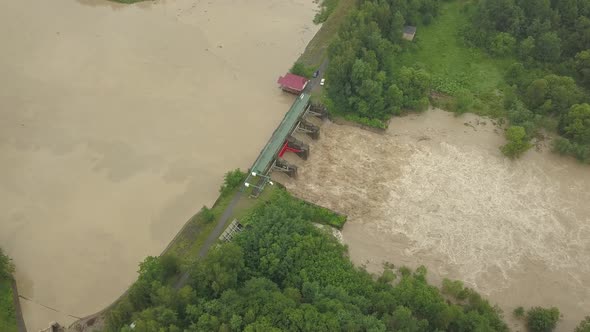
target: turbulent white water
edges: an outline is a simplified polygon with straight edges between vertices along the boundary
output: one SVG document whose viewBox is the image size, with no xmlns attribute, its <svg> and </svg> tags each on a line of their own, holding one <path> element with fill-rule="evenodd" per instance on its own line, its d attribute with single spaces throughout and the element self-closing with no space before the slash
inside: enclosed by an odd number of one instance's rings
<svg viewBox="0 0 590 332">
<path fill-rule="evenodd" d="M 356 263 L 366 265 L 371 271 L 379 271 L 383 261 L 412 266 L 427 265 L 434 283 L 445 277 L 459 279 L 488 296 L 508 313 L 507 318 L 515 307 L 538 305 L 559 307 L 565 316 L 558 330 L 569 331 L 590 311 L 590 204 L 590 168 L 544 151 L 530 150 L 521 160 L 511 161 L 500 155 L 498 148 L 502 143 L 502 131 L 487 120 L 468 115 L 459 118 L 442 111 L 430 111 L 424 114 L 393 119 L 389 131 L 382 135 L 372 133 L 353 127 L 325 124 L 319 141 L 311 143 L 311 155 L 307 162 L 300 162 L 299 177 L 296 181 L 283 177 L 279 177 L 295 195 L 348 214 L 349 220 L 343 231 L 344 242 L 349 245 L 351 256 Z"/>
</svg>

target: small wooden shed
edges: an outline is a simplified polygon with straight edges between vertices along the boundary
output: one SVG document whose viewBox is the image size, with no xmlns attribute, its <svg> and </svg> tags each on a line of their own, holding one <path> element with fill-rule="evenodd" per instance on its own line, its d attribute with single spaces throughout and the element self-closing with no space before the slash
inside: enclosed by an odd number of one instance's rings
<svg viewBox="0 0 590 332">
<path fill-rule="evenodd" d="M 409 41 L 413 41 L 414 38 L 417 30 L 418 29 L 414 26 L 405 26 L 403 32 L 402 38 Z"/>
</svg>

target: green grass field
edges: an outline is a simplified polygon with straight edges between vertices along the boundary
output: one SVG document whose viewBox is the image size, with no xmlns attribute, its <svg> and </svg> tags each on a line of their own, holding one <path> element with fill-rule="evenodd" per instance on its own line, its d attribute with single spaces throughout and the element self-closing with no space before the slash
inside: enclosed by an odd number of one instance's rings
<svg viewBox="0 0 590 332">
<path fill-rule="evenodd" d="M 13 295 L 11 285 L 8 280 L 0 280 L 0 331 L 5 332 L 17 332 L 17 328 L 15 315 L 15 311 L 13 303 Z"/>
<path fill-rule="evenodd" d="M 428 26 L 418 26 L 416 37 L 413 45 L 408 45 L 398 60 L 404 66 L 421 66 L 431 73 L 433 80 L 433 90 L 448 95 L 470 94 L 474 96 L 474 102 L 469 111 L 475 113 L 496 116 L 503 115 L 501 104 L 501 90 L 505 83 L 503 78 L 505 70 L 515 60 L 492 58 L 481 50 L 469 47 L 464 44 L 460 32 L 461 28 L 470 24 L 462 9 L 466 2 L 459 0 L 442 3 L 440 15 Z M 446 106 L 453 107 L 453 101 L 447 99 L 450 103 Z"/>
</svg>

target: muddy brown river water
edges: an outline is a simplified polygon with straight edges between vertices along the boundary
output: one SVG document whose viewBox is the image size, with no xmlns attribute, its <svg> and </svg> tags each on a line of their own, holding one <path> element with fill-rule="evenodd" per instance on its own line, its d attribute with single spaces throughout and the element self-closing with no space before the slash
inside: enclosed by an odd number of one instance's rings
<svg viewBox="0 0 590 332">
<path fill-rule="evenodd" d="M 33 301 L 21 300 L 28 329 L 34 332 L 53 320 L 68 324 L 74 317 L 90 314 L 107 305 L 123 292 L 136 276 L 137 265 L 145 256 L 159 254 L 187 219 L 203 205 L 213 204 L 224 172 L 237 167 L 248 168 L 294 99 L 280 92 L 275 83 L 278 76 L 287 70 L 317 30 L 311 21 L 317 6 L 310 0 L 158 0 L 127 6 L 99 0 L 7 0 L 0 2 L 0 176 L 0 244 L 15 260 L 20 293 Z"/>
<path fill-rule="evenodd" d="M 433 110 L 421 115 L 412 115 L 392 120 L 390 128 L 382 135 L 347 126 L 326 123 L 322 124 L 320 140 L 310 143 L 310 157 L 306 162 L 296 161 L 300 166 L 298 180 L 274 176 L 298 196 L 348 215 L 349 219 L 342 232 L 344 242 L 349 246 L 350 256 L 356 264 L 365 265 L 370 272 L 381 272 L 383 261 L 415 268 L 423 264 L 428 268 L 431 280 L 437 284 L 444 278 L 458 279 L 476 289 L 502 308 L 509 323 L 516 330 L 521 327 L 512 318 L 512 311 L 518 306 L 557 306 L 564 315 L 557 330 L 570 331 L 586 315 L 590 314 L 590 175 L 590 168 L 548 152 L 547 147 L 527 152 L 520 160 L 511 161 L 502 156 L 498 148 L 503 142 L 502 132 L 488 120 L 469 114 L 458 118 L 447 112 Z"/>
</svg>

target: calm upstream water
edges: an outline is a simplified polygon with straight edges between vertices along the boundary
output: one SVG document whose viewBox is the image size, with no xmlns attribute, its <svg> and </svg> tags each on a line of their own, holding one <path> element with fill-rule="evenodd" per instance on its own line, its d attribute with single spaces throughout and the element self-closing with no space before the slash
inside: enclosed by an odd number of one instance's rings
<svg viewBox="0 0 590 332">
<path fill-rule="evenodd" d="M 129 286 L 136 276 L 137 265 L 146 255 L 158 255 L 187 219 L 204 204 L 212 204 L 225 171 L 250 165 L 290 105 L 293 98 L 280 92 L 275 83 L 278 76 L 288 69 L 317 30 L 311 21 L 317 6 L 310 0 L 258 0 L 240 1 L 160 0 L 125 6 L 105 1 L 75 0 L 20 0 L 0 2 L 0 166 L 0 244 L 15 260 L 20 293 L 32 301 L 21 300 L 28 329 L 34 332 L 54 319 L 69 324 L 76 317 L 90 314 L 109 304 Z"/>
</svg>

